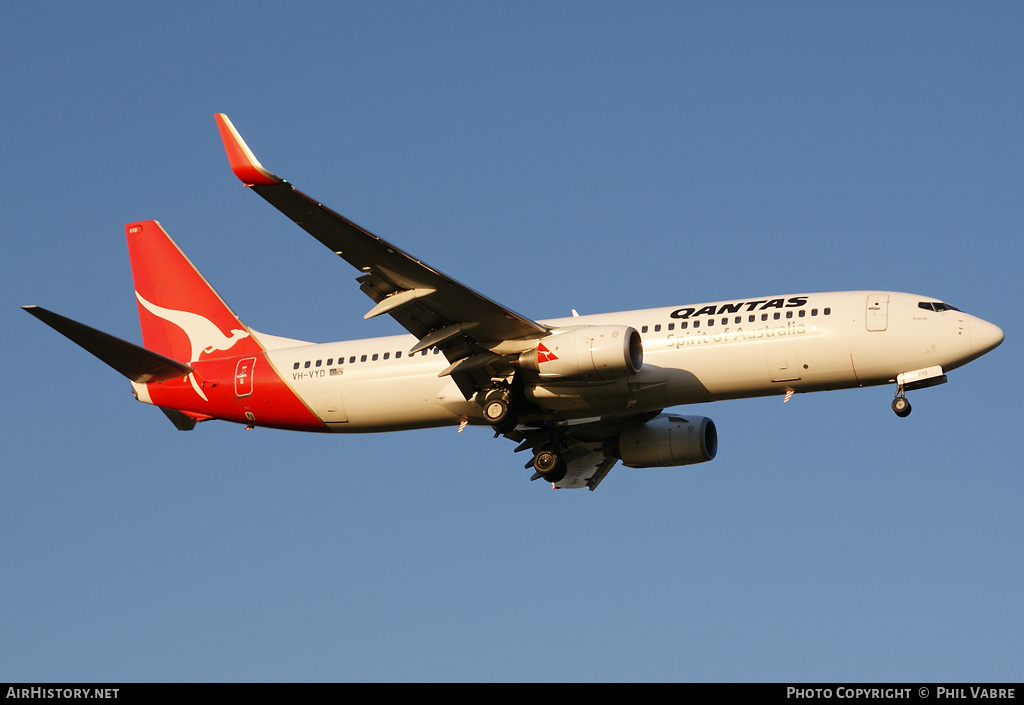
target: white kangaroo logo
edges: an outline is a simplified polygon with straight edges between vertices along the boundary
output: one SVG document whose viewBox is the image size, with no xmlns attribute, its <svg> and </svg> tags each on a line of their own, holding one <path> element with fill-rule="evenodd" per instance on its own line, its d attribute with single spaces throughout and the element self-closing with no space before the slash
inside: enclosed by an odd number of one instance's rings
<svg viewBox="0 0 1024 705">
<path fill-rule="evenodd" d="M 245 329 L 232 329 L 230 337 L 223 334 L 220 329 L 205 317 L 191 312 L 164 308 L 151 303 L 136 292 L 137 299 L 145 308 L 156 316 L 181 328 L 189 339 L 191 346 L 190 363 L 197 361 L 201 353 L 209 354 L 216 350 L 225 351 L 234 346 L 237 341 L 250 335 Z M 196 381 L 192 372 L 188 376 L 194 389 L 204 401 L 209 401 Z"/>
</svg>

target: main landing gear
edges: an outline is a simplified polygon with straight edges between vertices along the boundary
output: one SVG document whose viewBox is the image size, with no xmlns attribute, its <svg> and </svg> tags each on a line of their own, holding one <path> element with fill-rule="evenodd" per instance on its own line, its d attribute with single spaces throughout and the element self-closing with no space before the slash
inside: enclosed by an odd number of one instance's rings
<svg viewBox="0 0 1024 705">
<path fill-rule="evenodd" d="M 533 462 L 533 466 L 538 476 L 548 482 L 553 484 L 558 482 L 564 478 L 567 470 L 565 462 L 561 459 L 552 450 L 541 450 L 536 453 Z"/>
<path fill-rule="evenodd" d="M 493 386 L 478 392 L 476 399 L 481 409 L 481 417 L 500 435 L 506 434 L 516 429 L 520 422 L 521 416 L 532 412 L 533 406 L 525 400 L 521 383 L 515 375 L 511 380 L 492 380 Z"/>
<path fill-rule="evenodd" d="M 514 429 L 518 422 L 518 416 L 513 409 L 508 400 L 502 397 L 492 397 L 483 404 L 482 410 L 482 414 L 484 418 L 494 429 L 499 434 L 506 433 Z"/>
<path fill-rule="evenodd" d="M 526 468 L 534 467 L 535 473 L 531 479 L 541 479 L 554 484 L 564 479 L 567 473 L 567 463 L 560 455 L 565 448 L 561 442 L 561 434 L 553 431 L 541 432 L 541 426 L 534 425 L 526 429 L 517 429 L 521 412 L 528 416 L 532 411 L 532 407 L 524 400 L 521 388 L 516 388 L 514 380 L 512 384 L 504 384 L 480 393 L 478 399 L 483 419 L 493 427 L 496 436 L 503 435 L 522 442 L 516 451 L 532 449 L 534 454 L 532 460 L 526 464 Z M 481 395 L 484 401 L 479 401 Z"/>
</svg>

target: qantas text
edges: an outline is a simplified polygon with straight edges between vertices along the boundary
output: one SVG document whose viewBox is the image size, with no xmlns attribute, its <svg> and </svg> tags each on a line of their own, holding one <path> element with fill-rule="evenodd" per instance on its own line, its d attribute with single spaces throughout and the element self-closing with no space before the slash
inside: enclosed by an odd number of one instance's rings
<svg viewBox="0 0 1024 705">
<path fill-rule="evenodd" d="M 748 311 L 786 308 L 787 307 L 797 307 L 806 305 L 808 296 L 796 296 L 785 299 L 780 298 L 776 299 L 738 302 L 718 305 L 708 305 L 698 309 L 694 307 L 686 307 L 675 310 L 670 314 L 672 318 L 685 319 L 697 316 L 711 316 L 729 313 L 737 313 L 744 310 Z"/>
</svg>

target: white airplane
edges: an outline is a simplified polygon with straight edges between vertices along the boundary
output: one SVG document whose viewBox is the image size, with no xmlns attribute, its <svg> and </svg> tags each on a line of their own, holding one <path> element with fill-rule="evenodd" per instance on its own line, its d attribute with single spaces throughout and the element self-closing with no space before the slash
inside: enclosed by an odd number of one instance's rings
<svg viewBox="0 0 1024 705">
<path fill-rule="evenodd" d="M 407 335 L 317 344 L 259 333 L 240 321 L 155 220 L 128 224 L 126 230 L 144 344 L 142 348 L 33 305 L 25 309 L 129 378 L 137 400 L 160 407 L 179 429 L 191 430 L 199 420 L 222 419 L 254 427 L 326 432 L 378 432 L 450 425 L 487 425 L 532 453 L 526 467 L 557 488 L 596 488 L 617 461 L 634 468 L 688 465 L 714 459 L 719 441 L 712 419 L 684 413 L 663 413 L 666 408 L 699 402 L 895 384 L 894 412 L 901 417 L 911 413 L 905 392 L 946 382 L 946 373 L 994 349 L 1005 338 L 1000 328 L 934 298 L 905 293 L 874 291 L 788 294 L 539 321 L 528 319 L 466 287 L 314 201 L 262 167 L 226 116 L 218 113 L 216 119 L 234 175 L 357 270 L 361 290 L 374 302 L 365 319 L 388 313 L 407 331 Z"/>
</svg>

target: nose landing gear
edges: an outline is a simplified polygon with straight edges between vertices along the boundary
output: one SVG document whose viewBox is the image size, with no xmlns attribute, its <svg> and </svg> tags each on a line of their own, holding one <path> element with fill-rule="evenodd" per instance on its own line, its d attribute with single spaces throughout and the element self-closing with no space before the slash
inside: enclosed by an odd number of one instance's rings
<svg viewBox="0 0 1024 705">
<path fill-rule="evenodd" d="M 912 408 L 910 403 L 905 396 L 902 386 L 898 388 L 896 396 L 891 405 L 894 412 L 897 416 L 903 418 L 908 416 L 911 412 Z"/>
<path fill-rule="evenodd" d="M 902 418 L 908 416 L 911 412 L 911 405 L 904 395 L 907 391 L 925 388 L 943 384 L 948 380 L 940 365 L 902 373 L 896 376 L 897 387 L 896 394 L 891 406 L 895 414 Z"/>
</svg>

